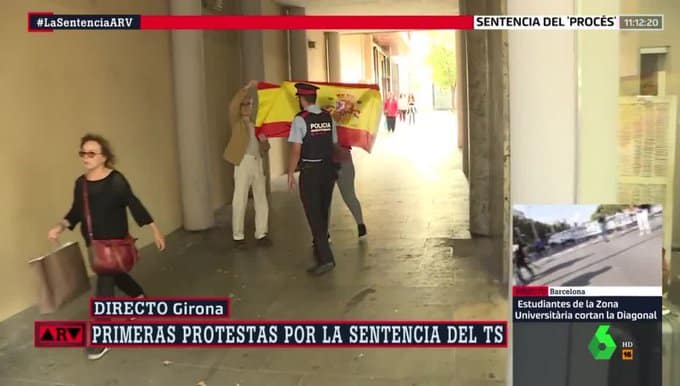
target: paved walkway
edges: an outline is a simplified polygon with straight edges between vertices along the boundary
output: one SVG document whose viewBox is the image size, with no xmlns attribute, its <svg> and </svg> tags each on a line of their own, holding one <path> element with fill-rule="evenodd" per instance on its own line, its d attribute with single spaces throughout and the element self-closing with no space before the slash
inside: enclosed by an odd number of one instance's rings
<svg viewBox="0 0 680 386">
<path fill-rule="evenodd" d="M 460 155 L 455 149 L 454 118 L 448 113 L 421 114 L 418 127 L 398 127 L 395 134 L 382 133 L 372 156 L 356 151 L 358 193 L 364 209 L 369 236 L 359 243 L 351 216 L 337 192 L 333 203 L 332 246 L 339 266 L 332 273 L 315 279 L 304 272 L 311 262 L 311 241 L 298 196 L 285 190 L 285 177 L 273 181 L 271 220 L 273 248 L 257 248 L 252 242 L 246 250 L 234 250 L 230 240 L 229 208 L 218 215 L 219 225 L 208 231 L 196 233 L 177 232 L 168 238 L 168 250 L 163 255 L 148 249 L 134 273 L 151 296 L 233 296 L 233 318 L 242 319 L 508 319 L 506 295 L 485 268 L 491 258 L 487 243 L 454 238 L 468 238 L 468 187 L 460 168 Z M 488 386 L 505 384 L 506 349 L 297 349 L 114 349 L 98 362 L 87 361 L 80 349 L 33 349 L 32 320 L 41 318 L 33 308 L 0 324 L 0 386 L 56 385 L 108 386 L 169 385 L 278 385 L 447 385 Z M 86 295 L 49 319 L 82 319 L 87 317 Z M 252 229 L 252 212 L 248 211 L 247 229 Z"/>
</svg>

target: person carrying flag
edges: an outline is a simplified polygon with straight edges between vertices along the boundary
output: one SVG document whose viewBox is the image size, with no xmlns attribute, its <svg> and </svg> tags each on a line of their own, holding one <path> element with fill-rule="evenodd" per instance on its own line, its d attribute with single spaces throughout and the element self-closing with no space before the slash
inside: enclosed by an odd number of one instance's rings
<svg viewBox="0 0 680 386">
<path fill-rule="evenodd" d="M 253 100 L 248 94 L 249 90 L 257 87 L 257 81 L 253 80 L 238 90 L 229 104 L 229 116 L 231 128 L 231 137 L 223 153 L 224 160 L 234 165 L 234 190 L 232 202 L 232 236 L 235 243 L 238 247 L 244 247 L 246 244 L 244 232 L 244 224 L 249 192 L 252 186 L 255 212 L 255 238 L 258 245 L 266 246 L 271 244 L 268 234 L 269 208 L 266 191 L 266 177 L 264 173 L 264 158 L 271 147 L 265 136 L 257 137 L 255 133 L 255 128 L 251 118 L 253 107 Z"/>
</svg>

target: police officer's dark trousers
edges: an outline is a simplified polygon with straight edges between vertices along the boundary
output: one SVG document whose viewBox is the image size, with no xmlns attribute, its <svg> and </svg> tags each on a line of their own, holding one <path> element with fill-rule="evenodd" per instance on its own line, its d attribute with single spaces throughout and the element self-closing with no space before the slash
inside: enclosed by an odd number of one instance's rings
<svg viewBox="0 0 680 386">
<path fill-rule="evenodd" d="M 315 257 L 319 265 L 334 262 L 334 258 L 328 240 L 328 233 L 329 213 L 337 172 L 333 164 L 330 162 L 303 162 L 300 167 L 300 195 L 308 222 L 313 236 L 315 249 Z"/>
</svg>

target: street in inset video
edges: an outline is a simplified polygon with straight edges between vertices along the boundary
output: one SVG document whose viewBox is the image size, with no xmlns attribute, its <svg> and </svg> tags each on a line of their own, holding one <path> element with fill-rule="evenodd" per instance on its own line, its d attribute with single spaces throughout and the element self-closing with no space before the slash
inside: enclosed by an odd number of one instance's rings
<svg viewBox="0 0 680 386">
<path fill-rule="evenodd" d="M 661 286 L 663 234 L 663 208 L 659 205 L 515 205 L 513 209 L 513 259 L 515 284 L 562 286 Z"/>
</svg>

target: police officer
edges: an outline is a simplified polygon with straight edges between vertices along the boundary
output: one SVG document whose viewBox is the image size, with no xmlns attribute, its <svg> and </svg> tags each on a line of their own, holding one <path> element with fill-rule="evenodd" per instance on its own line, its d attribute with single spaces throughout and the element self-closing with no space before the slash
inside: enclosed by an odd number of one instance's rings
<svg viewBox="0 0 680 386">
<path fill-rule="evenodd" d="M 312 233 L 316 265 L 307 270 L 310 274 L 321 275 L 331 270 L 335 267 L 334 257 L 329 245 L 328 234 L 329 213 L 333 191 L 337 175 L 337 168 L 333 161 L 333 156 L 337 142 L 336 125 L 330 113 L 322 110 L 316 103 L 318 87 L 303 83 L 296 83 L 297 95 L 300 105 L 301 112 L 296 115 L 292 123 L 288 141 L 291 143 L 291 148 L 288 172 L 288 184 L 291 191 L 295 186 L 294 172 L 299 166 L 300 172 L 300 195 L 308 222 Z"/>
</svg>

